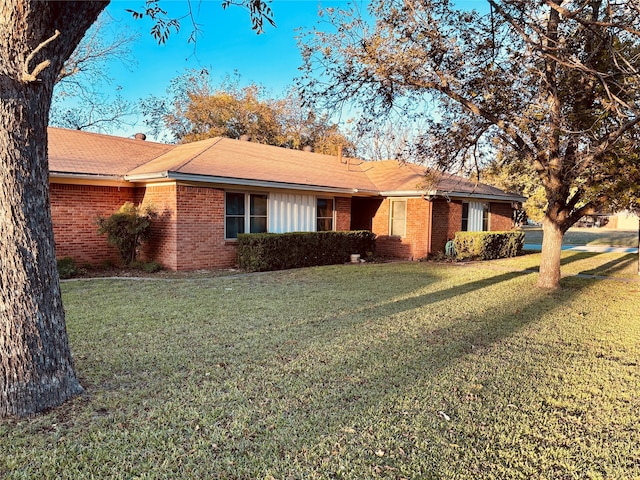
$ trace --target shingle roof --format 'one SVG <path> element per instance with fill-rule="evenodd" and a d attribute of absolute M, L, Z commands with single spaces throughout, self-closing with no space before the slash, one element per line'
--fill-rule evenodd
<path fill-rule="evenodd" d="M 343 158 L 342 162 L 335 156 L 306 152 L 220 137 L 186 144 L 170 145 L 99 134 L 49 127 L 49 166 L 51 174 L 64 175 L 110 176 L 139 181 L 161 178 L 181 178 L 185 176 L 223 183 L 227 179 L 237 184 L 259 181 L 268 184 L 315 187 L 319 189 L 345 189 L 366 194 L 389 193 L 408 194 L 435 193 L 456 196 L 464 195 L 493 197 L 517 200 L 523 197 L 510 195 L 497 188 L 473 182 L 458 176 L 446 174 L 438 178 L 436 188 L 425 180 L 426 167 L 394 161 L 365 162 L 358 160 Z"/>
<path fill-rule="evenodd" d="M 117 176 L 123 176 L 130 170 L 155 158 L 172 149 L 174 146 L 157 143 L 79 131 L 49 127 L 48 132 L 48 142 L 49 168 L 51 173 Z"/>
<path fill-rule="evenodd" d="M 366 162 L 362 165 L 363 170 L 375 184 L 380 192 L 397 192 L 416 193 L 420 192 L 444 195 L 450 194 L 459 196 L 463 194 L 493 197 L 511 196 L 515 199 L 519 196 L 509 194 L 495 187 L 472 181 L 460 176 L 449 174 L 434 174 L 430 178 L 426 175 L 429 171 L 426 167 L 414 164 L 400 162 L 391 160 L 386 161 Z"/>
<path fill-rule="evenodd" d="M 424 176 L 426 168 L 415 164 L 403 163 L 392 160 L 367 162 L 361 165 L 363 171 L 372 181 L 376 186 L 378 191 L 414 191 L 425 190 L 426 186 Z"/>
<path fill-rule="evenodd" d="M 372 192 L 377 191 L 376 187 L 358 166 L 359 162 L 350 165 L 345 158 L 342 163 L 334 156 L 277 147 L 250 142 L 217 137 L 203 141 L 179 145 L 162 156 L 128 172 L 127 177 L 139 177 L 164 172 L 171 172 L 175 174 L 208 176 L 282 183 L 286 184 L 362 190 Z"/>

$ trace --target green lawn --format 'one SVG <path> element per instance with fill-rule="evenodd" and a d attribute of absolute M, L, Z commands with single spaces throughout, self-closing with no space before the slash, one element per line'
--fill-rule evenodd
<path fill-rule="evenodd" d="M 535 289 L 536 254 L 512 260 L 465 264 L 418 263 L 345 265 L 239 276 L 146 280 L 82 280 L 62 284 L 70 337 L 86 395 L 43 416 L 0 421 L 0 478 L 20 478 L 369 479 L 498 479 L 640 479 L 640 289 L 634 255 L 564 254 L 564 274 L 612 273 L 618 277 L 608 280 L 570 276 L 563 278 L 560 292 Z"/>
<path fill-rule="evenodd" d="M 619 230 L 603 228 L 581 228 L 573 227 L 568 230 L 563 239 L 563 245 L 598 245 L 624 247 L 638 247 L 638 230 Z M 534 244 L 542 244 L 542 227 L 524 227 L 525 237 L 525 243 Z"/>

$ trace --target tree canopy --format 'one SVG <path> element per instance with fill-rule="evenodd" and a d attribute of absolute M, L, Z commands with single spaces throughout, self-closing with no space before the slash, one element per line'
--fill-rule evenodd
<path fill-rule="evenodd" d="M 503 163 L 520 162 L 534 171 L 547 199 L 544 221 L 543 257 L 538 285 L 557 289 L 560 277 L 560 249 L 563 233 L 586 213 L 598 207 L 634 205 L 637 200 L 640 171 L 635 150 L 640 120 L 640 9 L 635 1 L 617 2 L 610 0 L 487 0 L 487 13 L 457 9 L 451 0 L 380 0 L 369 3 L 368 20 L 356 9 L 326 11 L 330 31 L 312 30 L 302 40 L 305 73 L 299 84 L 307 101 L 333 106 L 350 105 L 362 112 L 362 123 L 373 123 L 395 109 L 409 116 L 427 118 L 427 125 L 414 145 L 417 156 L 444 169 L 471 163 L 481 166 L 501 151 Z M 415 103 L 430 100 L 434 106 L 430 112 L 414 110 Z"/>
<path fill-rule="evenodd" d="M 313 110 L 303 106 L 300 98 L 293 89 L 284 98 L 274 99 L 268 97 L 264 88 L 255 82 L 242 87 L 239 76 L 230 76 L 218 85 L 213 85 L 207 69 L 197 71 L 191 70 L 173 80 L 167 91 L 167 98 L 150 97 L 141 102 L 143 111 L 154 136 L 168 135 L 170 141 L 186 143 L 219 136 L 237 139 L 245 136 L 254 142 L 296 149 L 308 147 L 319 153 L 336 154 L 340 146 L 346 155 L 354 154 L 355 147 L 339 130 L 337 124 L 331 122 L 327 115 L 318 114 Z"/>

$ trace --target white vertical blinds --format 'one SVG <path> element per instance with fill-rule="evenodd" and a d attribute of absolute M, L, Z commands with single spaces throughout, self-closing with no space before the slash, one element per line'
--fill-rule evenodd
<path fill-rule="evenodd" d="M 274 233 L 284 233 L 302 231 L 316 231 L 316 197 L 312 195 L 277 193 L 270 192 L 269 197 L 269 226 L 268 231 Z"/>
<path fill-rule="evenodd" d="M 469 210 L 468 227 L 468 231 L 474 232 L 483 231 L 483 221 L 484 203 L 478 202 L 469 202 Z"/>

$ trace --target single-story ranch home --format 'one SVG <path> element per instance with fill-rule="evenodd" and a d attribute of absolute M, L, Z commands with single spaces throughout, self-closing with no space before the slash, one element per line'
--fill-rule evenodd
<path fill-rule="evenodd" d="M 215 138 L 187 144 L 170 145 L 146 141 L 140 133 L 133 139 L 55 128 L 49 128 L 50 195 L 57 257 L 71 257 L 80 263 L 98 264 L 117 260 L 117 253 L 97 231 L 96 218 L 114 213 L 126 202 L 152 205 L 158 216 L 153 226 L 153 235 L 144 252 L 144 257 L 172 270 L 185 270 L 234 267 L 236 263 L 236 238 L 239 233 L 338 230 L 369 230 L 377 234 L 377 253 L 382 256 L 404 259 L 419 259 L 444 249 L 445 244 L 457 231 L 506 230 L 513 228 L 513 211 L 524 198 L 453 175 L 441 176 L 434 185 L 425 185 L 425 167 L 393 161 L 369 162 L 224 138 Z"/>

